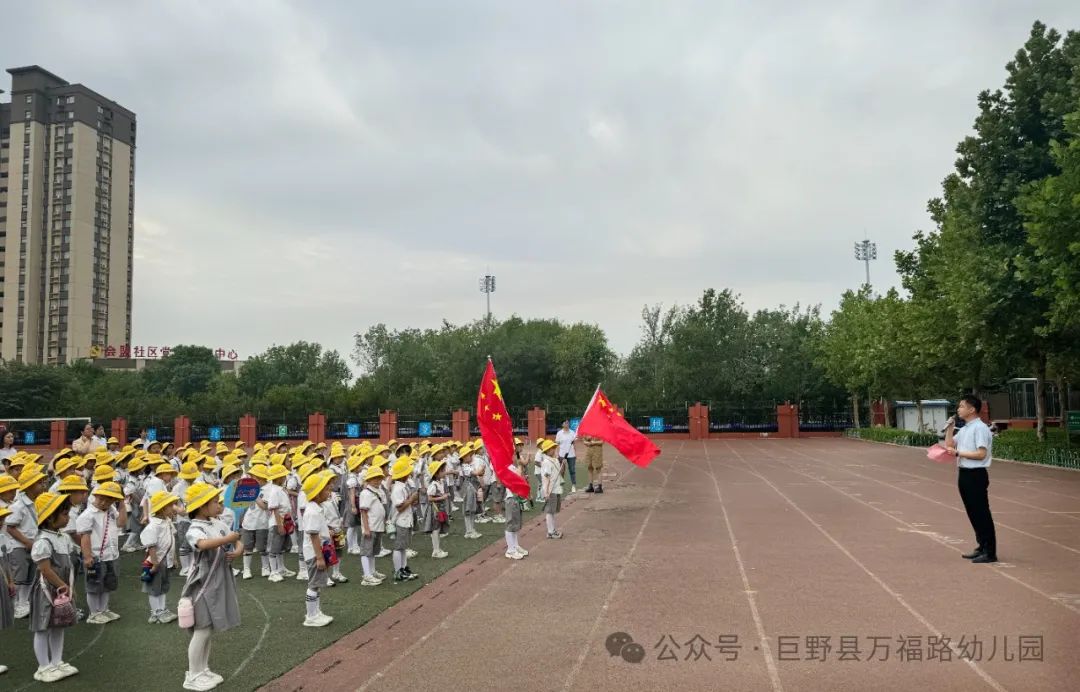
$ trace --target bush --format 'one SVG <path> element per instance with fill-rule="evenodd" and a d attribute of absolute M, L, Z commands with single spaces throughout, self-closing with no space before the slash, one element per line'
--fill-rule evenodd
<path fill-rule="evenodd" d="M 881 427 L 872 428 L 853 428 L 846 431 L 846 436 L 853 438 L 876 442 L 880 442 L 919 447 L 928 447 L 940 441 L 935 433 L 918 433 L 906 430 Z"/>

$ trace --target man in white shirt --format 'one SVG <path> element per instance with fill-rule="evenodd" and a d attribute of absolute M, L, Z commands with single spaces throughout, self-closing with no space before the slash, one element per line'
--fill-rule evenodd
<path fill-rule="evenodd" d="M 982 401 L 971 395 L 964 395 L 958 404 L 957 415 L 965 424 L 957 431 L 954 417 L 949 420 L 946 430 L 945 447 L 957 456 L 959 492 L 971 524 L 975 532 L 978 546 L 976 550 L 962 556 L 974 563 L 994 563 L 998 561 L 996 549 L 996 534 L 988 499 L 989 476 L 988 471 L 992 458 L 992 433 L 979 416 Z"/>
<path fill-rule="evenodd" d="M 570 429 L 570 424 L 568 420 L 563 420 L 561 429 L 556 435 L 555 441 L 558 446 L 558 457 L 560 461 L 565 461 L 571 480 L 571 493 L 576 492 L 576 452 L 574 444 L 577 438 L 577 433 Z"/>

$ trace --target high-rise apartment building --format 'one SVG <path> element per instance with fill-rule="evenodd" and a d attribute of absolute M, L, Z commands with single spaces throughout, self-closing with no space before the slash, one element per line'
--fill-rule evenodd
<path fill-rule="evenodd" d="M 37 66 L 8 69 L 11 76 L 10 103 L 0 104 L 0 359 L 33 363 L 61 364 L 90 356 L 92 347 L 131 342 L 135 114 L 81 84 L 72 84 Z"/>

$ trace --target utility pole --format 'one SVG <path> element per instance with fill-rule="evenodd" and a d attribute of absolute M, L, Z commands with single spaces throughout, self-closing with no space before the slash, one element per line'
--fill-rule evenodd
<path fill-rule="evenodd" d="M 867 239 L 854 243 L 854 252 L 856 260 L 864 262 L 866 274 L 866 285 L 870 287 L 870 273 L 869 266 L 870 260 L 877 260 L 877 251 L 876 244 Z"/>

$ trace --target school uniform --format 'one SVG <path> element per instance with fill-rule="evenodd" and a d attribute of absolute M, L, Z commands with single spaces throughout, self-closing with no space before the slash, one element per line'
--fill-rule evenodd
<path fill-rule="evenodd" d="M 174 522 L 176 535 L 181 537 L 186 535 L 188 527 L 190 526 L 190 520 L 185 511 L 178 511 L 173 522 Z M 179 479 L 175 484 L 172 493 L 182 500 L 178 506 L 182 506 L 182 501 L 185 496 L 188 489 L 192 483 L 186 479 Z M 190 545 L 185 541 L 181 540 L 177 546 L 177 552 L 181 555 L 191 555 L 191 550 Z"/>
<path fill-rule="evenodd" d="M 480 479 L 475 476 L 475 468 L 472 461 L 461 463 L 463 504 L 462 508 L 465 515 L 475 515 L 480 513 L 481 507 L 478 497 L 478 490 L 480 486 Z"/>
<path fill-rule="evenodd" d="M 358 473 L 349 473 L 346 479 L 345 485 L 344 498 L 345 513 L 343 519 L 343 524 L 349 528 L 354 528 L 360 526 L 359 518 L 356 512 L 355 502 L 351 499 L 354 495 L 358 495 L 362 487 L 362 481 Z"/>
<path fill-rule="evenodd" d="M 0 525 L 0 629 L 6 629 L 12 627 L 14 623 L 14 605 L 6 583 L 13 583 L 9 568 L 8 558 L 13 543 L 12 539 L 8 536 L 4 527 Z M 4 503 L 0 502 L 0 507 Z"/>
<path fill-rule="evenodd" d="M 55 574 L 67 584 L 72 585 L 73 579 L 73 569 L 69 539 L 60 532 L 43 529 L 36 536 L 30 554 L 31 559 L 35 562 L 48 559 Z M 35 575 L 30 594 L 30 608 L 29 629 L 33 632 L 44 632 L 50 629 L 50 621 L 52 609 L 52 602 L 56 590 L 50 583 L 46 588 L 43 577 Z"/>
<path fill-rule="evenodd" d="M 138 548 L 137 538 L 141 531 L 143 513 L 142 500 L 145 494 L 145 484 L 144 479 L 136 476 L 130 476 L 124 487 L 124 494 L 127 499 L 129 508 L 127 526 L 129 538 L 125 545 L 125 551 L 129 547 Z"/>
<path fill-rule="evenodd" d="M 34 541 L 39 533 L 36 509 L 33 501 L 20 491 L 14 499 L 11 505 L 11 513 L 6 517 L 4 522 L 6 527 L 18 529 L 27 540 Z M 37 573 L 36 566 L 31 557 L 31 551 L 22 544 L 17 542 L 9 536 L 11 543 L 11 549 L 8 558 L 11 576 L 15 584 L 24 586 L 32 584 L 35 580 Z"/>
<path fill-rule="evenodd" d="M 396 509 L 400 504 L 404 503 L 411 493 L 410 489 L 404 481 L 395 481 L 392 486 L 390 500 L 392 508 L 392 519 L 395 529 L 394 550 L 404 551 L 408 549 L 414 522 L 414 518 L 411 506 L 403 511 Z"/>
<path fill-rule="evenodd" d="M 313 590 L 328 586 L 330 565 L 326 565 L 326 569 L 320 570 L 316 568 L 317 555 L 311 540 L 311 536 L 317 536 L 320 547 L 331 538 L 330 530 L 322 505 L 311 503 L 305 510 L 301 523 L 301 530 L 303 542 L 302 549 L 308 575 L 308 589 Z"/>
<path fill-rule="evenodd" d="M 442 533 L 448 531 L 449 526 L 450 500 L 448 496 L 441 500 L 428 502 L 428 511 L 423 515 L 424 519 L 421 527 L 424 532 L 429 534 L 435 531 Z M 425 498 L 436 496 L 445 495 L 447 484 L 444 478 L 436 480 L 431 480 L 427 486 Z M 447 514 L 447 522 L 439 522 L 437 516 L 440 511 Z"/>
<path fill-rule="evenodd" d="M 257 501 L 246 508 L 241 523 L 241 534 L 245 551 L 249 553 L 255 552 L 266 553 L 267 549 L 269 521 L 269 512 L 259 507 Z M 267 487 L 272 484 L 266 483 L 260 489 L 257 499 L 265 499 Z"/>
<path fill-rule="evenodd" d="M 557 514 L 561 508 L 561 498 L 563 493 L 562 482 L 561 464 L 550 456 L 543 455 L 541 466 L 541 474 L 542 480 L 551 478 L 549 491 L 544 503 L 544 513 L 549 514 Z"/>
<path fill-rule="evenodd" d="M 193 552 L 193 565 L 180 596 L 193 599 L 195 630 L 210 627 L 218 631 L 224 631 L 240 625 L 240 613 L 234 576 L 224 553 L 229 549 L 228 544 L 215 549 L 199 550 L 197 546 L 198 541 L 209 538 L 215 539 L 227 536 L 232 530 L 217 519 L 193 519 L 185 537 Z"/>
<path fill-rule="evenodd" d="M 118 540 L 119 528 L 117 524 L 119 513 L 112 505 L 105 512 L 90 504 L 80 515 L 75 528 L 79 534 L 90 534 L 91 557 L 101 561 L 96 577 L 86 574 L 85 586 L 87 595 L 98 595 L 116 590 L 118 583 L 116 562 L 119 557 Z"/>
<path fill-rule="evenodd" d="M 171 558 L 174 542 L 173 526 L 169 520 L 154 516 L 140 534 L 141 543 L 148 549 L 155 549 L 158 564 L 157 569 L 150 581 L 142 583 L 142 592 L 155 597 L 167 594 L 170 588 L 170 576 Z M 191 549 L 189 544 L 188 550 L 190 554 Z"/>
<path fill-rule="evenodd" d="M 385 497 L 381 488 L 365 485 L 360 491 L 358 498 L 359 508 L 367 512 L 368 524 L 371 535 L 366 537 L 361 534 L 359 541 L 361 556 L 374 558 L 382 551 L 382 536 L 386 529 Z"/>
<path fill-rule="evenodd" d="M 267 514 L 268 536 L 268 554 L 277 556 L 290 551 L 292 546 L 292 539 L 291 534 L 282 535 L 278 531 L 277 516 L 281 516 L 283 521 L 289 513 L 290 505 L 288 495 L 283 487 L 270 483 L 263 487 L 263 496 L 269 507 Z"/>
<path fill-rule="evenodd" d="M 504 527 L 504 531 L 514 533 L 520 532 L 522 525 L 522 508 L 523 500 L 519 498 L 510 490 L 506 488 L 506 495 L 504 505 L 504 517 L 506 521 Z M 524 475 L 521 469 L 517 464 L 512 464 L 509 468 L 510 472 L 520 476 Z"/>

